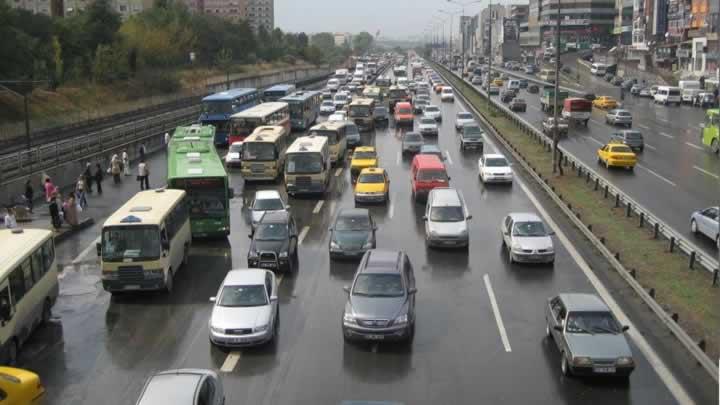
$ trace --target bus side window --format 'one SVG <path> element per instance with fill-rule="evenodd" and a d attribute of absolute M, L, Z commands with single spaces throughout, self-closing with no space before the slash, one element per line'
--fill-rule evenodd
<path fill-rule="evenodd" d="M 16 306 L 26 293 L 27 291 L 23 274 L 23 270 L 22 265 L 13 270 L 9 277 L 9 281 L 13 305 L 14 303 Z"/>
<path fill-rule="evenodd" d="M 44 269 L 42 250 L 38 249 L 32 254 L 31 258 L 32 272 L 34 280 L 37 283 L 41 279 L 45 272 Z"/>
<path fill-rule="evenodd" d="M 43 244 L 42 249 L 43 258 L 44 264 L 44 272 L 49 272 L 51 267 L 54 260 L 55 253 L 54 248 L 54 244 L 52 238 Z"/>
<path fill-rule="evenodd" d="M 0 320 L 7 321 L 11 319 L 13 311 L 12 310 L 12 304 L 10 300 L 10 294 L 9 287 L 4 287 L 0 292 Z"/>

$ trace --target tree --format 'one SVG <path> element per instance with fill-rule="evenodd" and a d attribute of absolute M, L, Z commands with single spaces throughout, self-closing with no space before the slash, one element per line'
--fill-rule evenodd
<path fill-rule="evenodd" d="M 300 49 L 303 49 L 309 45 L 309 39 L 307 35 L 303 32 L 302 32 L 297 35 L 297 38 Z"/>
<path fill-rule="evenodd" d="M 310 40 L 310 44 L 319 48 L 323 53 L 329 53 L 333 51 L 335 47 L 334 36 L 330 33 L 325 32 L 323 33 L 319 33 L 312 36 Z"/>
<path fill-rule="evenodd" d="M 85 49 L 94 52 L 100 44 L 111 44 L 114 40 L 117 33 L 121 25 L 121 19 L 119 14 L 113 11 L 110 4 L 110 0 L 95 0 L 82 15 L 83 19 L 82 28 Z"/>
<path fill-rule="evenodd" d="M 230 87 L 230 70 L 232 66 L 233 56 L 232 50 L 226 48 L 222 48 L 216 57 L 216 65 L 225 72 L 226 76 L 226 87 L 229 91 Z"/>
<path fill-rule="evenodd" d="M 373 36 L 367 32 L 363 31 L 357 35 L 353 38 L 353 47 L 356 53 L 360 55 L 367 53 L 371 47 L 374 40 Z"/>
<path fill-rule="evenodd" d="M 53 78 L 50 86 L 54 89 L 63 81 L 64 75 L 64 64 L 62 54 L 62 47 L 59 40 L 57 36 L 53 36 L 52 40 L 53 58 L 54 69 L 53 74 Z"/>

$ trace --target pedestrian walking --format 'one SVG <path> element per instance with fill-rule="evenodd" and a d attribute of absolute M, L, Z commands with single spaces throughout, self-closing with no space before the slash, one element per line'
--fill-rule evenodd
<path fill-rule="evenodd" d="M 130 176 L 131 174 L 130 164 L 129 160 L 129 156 L 126 151 L 123 151 L 122 155 L 123 171 L 125 176 Z"/>
<path fill-rule="evenodd" d="M 87 162 L 86 165 L 83 175 L 85 181 L 86 191 L 88 193 L 92 193 L 92 185 L 94 178 L 91 170 L 91 166 L 90 162 Z"/>
<path fill-rule="evenodd" d="M 33 209 L 34 203 L 33 204 L 34 194 L 34 190 L 31 184 L 31 180 L 29 179 L 25 182 L 25 187 L 24 196 L 30 213 L 33 213 Z"/>
<path fill-rule="evenodd" d="M 79 206 L 83 209 L 87 208 L 88 205 L 86 197 L 84 176 L 79 176 L 76 186 L 76 196 Z"/>
<path fill-rule="evenodd" d="M 7 229 L 13 229 L 17 227 L 17 222 L 16 220 L 14 208 L 8 206 L 6 215 L 4 217 L 4 223 Z"/>
<path fill-rule="evenodd" d="M 149 168 L 147 164 L 141 160 L 138 166 L 138 174 L 137 179 L 140 183 L 141 190 L 149 190 L 150 186 L 149 185 Z"/>
<path fill-rule="evenodd" d="M 111 159 L 111 166 L 110 168 L 112 176 L 113 176 L 114 184 L 120 184 L 121 182 L 120 176 L 121 172 L 121 163 L 120 159 L 117 154 L 114 154 Z"/>
<path fill-rule="evenodd" d="M 51 197 L 49 204 L 49 211 L 51 218 L 52 226 L 57 230 L 61 228 L 62 220 L 61 220 L 59 207 L 57 201 L 57 193 L 54 193 Z"/>
<path fill-rule="evenodd" d="M 73 194 L 70 194 L 63 204 L 63 208 L 64 218 L 65 222 L 72 226 L 77 226 L 79 222 L 78 219 L 78 214 L 77 203 L 75 198 Z"/>
<path fill-rule="evenodd" d="M 95 181 L 97 190 L 99 195 L 102 195 L 102 182 L 104 178 L 104 173 L 101 167 L 100 163 L 96 163 L 96 171 L 93 178 Z"/>
<path fill-rule="evenodd" d="M 50 202 L 51 198 L 52 198 L 53 194 L 57 192 L 57 187 L 54 185 L 49 177 L 48 176 L 45 180 L 44 186 L 46 202 Z"/>

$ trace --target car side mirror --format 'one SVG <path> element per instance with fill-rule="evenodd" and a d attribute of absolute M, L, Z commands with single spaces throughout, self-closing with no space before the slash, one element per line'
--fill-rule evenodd
<path fill-rule="evenodd" d="M 451 178 L 449 175 L 447 179 L 449 182 L 451 179 Z"/>
<path fill-rule="evenodd" d="M 350 293 L 350 287 L 349 285 L 345 285 L 344 287 L 343 285 L 343 289 L 346 293 Z"/>
<path fill-rule="evenodd" d="M 161 245 L 162 249 L 166 251 L 170 250 L 170 245 L 169 241 L 165 240 L 163 240 L 162 242 L 161 240 Z"/>
<path fill-rule="evenodd" d="M 555 234 L 555 232 L 553 231 L 549 231 L 548 234 L 550 236 L 554 236 Z"/>
<path fill-rule="evenodd" d="M 625 332 L 629 330 L 629 326 L 628 325 L 624 325 L 621 330 L 623 331 L 621 332 Z"/>
<path fill-rule="evenodd" d="M 277 301 L 278 299 L 279 298 L 275 295 L 274 295 L 270 297 L 270 300 L 273 301 Z"/>
<path fill-rule="evenodd" d="M 99 258 L 102 254 L 102 246 L 100 242 L 96 243 L 96 249 L 97 255 Z"/>
<path fill-rule="evenodd" d="M 417 288 L 413 287 L 408 289 L 408 293 L 409 295 L 413 295 L 417 293 Z"/>
<path fill-rule="evenodd" d="M 327 228 L 330 230 L 328 231 L 332 231 L 335 229 L 332 227 Z"/>
<path fill-rule="evenodd" d="M 216 297 L 214 296 L 209 298 L 209 302 L 215 303 L 216 301 Z"/>
<path fill-rule="evenodd" d="M 556 325 L 552 328 L 555 330 L 559 332 L 562 332 L 563 331 L 563 327 L 560 325 Z"/>
<path fill-rule="evenodd" d="M 286 211 L 289 211 L 291 209 L 291 205 L 286 205 L 285 208 Z"/>

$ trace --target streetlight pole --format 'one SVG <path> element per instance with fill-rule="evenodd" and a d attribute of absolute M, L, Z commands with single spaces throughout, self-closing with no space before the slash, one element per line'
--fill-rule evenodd
<path fill-rule="evenodd" d="M 553 136 L 552 173 L 555 174 L 559 169 L 562 176 L 562 168 L 558 166 L 562 163 L 558 161 L 558 155 L 559 131 L 558 112 L 559 90 L 560 52 L 560 41 L 561 19 L 561 0 L 557 0 L 557 16 L 556 27 L 555 50 L 555 72 L 554 95 L 553 122 L 554 122 L 553 131 Z"/>

